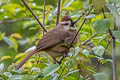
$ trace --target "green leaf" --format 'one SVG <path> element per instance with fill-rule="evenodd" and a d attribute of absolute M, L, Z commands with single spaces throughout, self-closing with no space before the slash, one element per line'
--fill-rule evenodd
<path fill-rule="evenodd" d="M 90 66 L 87 66 L 87 71 L 88 69 L 89 73 L 93 73 L 91 74 L 96 73 L 96 69 Z"/>
<path fill-rule="evenodd" d="M 100 61 L 103 65 L 104 64 L 108 62 L 112 62 L 111 63 L 113 62 L 112 59 L 104 59 Z"/>
<path fill-rule="evenodd" d="M 110 26 L 110 22 L 109 19 L 99 19 L 101 20 L 97 20 L 96 23 L 95 21 L 93 25 L 95 30 L 97 34 L 101 34 L 107 31 Z"/>
<path fill-rule="evenodd" d="M 23 76 L 21 80 L 33 80 L 31 76 L 27 74 Z"/>
<path fill-rule="evenodd" d="M 76 65 L 76 61 L 75 57 L 71 57 L 73 58 L 69 61 L 70 62 L 66 64 L 68 65 L 65 64 L 67 68 L 67 69 L 71 69 L 72 68 Z"/>
<path fill-rule="evenodd" d="M 7 80 L 22 80 L 23 75 L 14 75 Z"/>
<path fill-rule="evenodd" d="M 3 56 L 2 55 L 1 60 L 11 59 L 13 57 L 9 56 Z"/>
<path fill-rule="evenodd" d="M 44 78 L 44 77 L 43 73 L 37 72 L 36 73 L 35 72 L 33 76 L 32 74 L 32 78 Z"/>
<path fill-rule="evenodd" d="M 44 63 L 41 63 L 33 65 L 33 67 L 39 67 L 40 69 L 44 69 L 46 66 L 46 64 Z"/>
<path fill-rule="evenodd" d="M 46 6 L 47 5 L 57 6 L 56 5 L 57 0 L 47 0 L 46 2 Z M 44 4 L 44 0 L 33 0 L 33 2 L 34 2 L 38 5 L 43 5 Z"/>
<path fill-rule="evenodd" d="M 90 53 L 87 49 L 84 49 L 83 52 L 83 54 L 87 56 L 88 57 Z"/>
<path fill-rule="evenodd" d="M 65 0 L 64 5 L 65 8 L 67 8 L 71 5 L 74 0 Z"/>
<path fill-rule="evenodd" d="M 2 62 L 0 65 L 0 74 L 2 72 L 4 68 L 4 64 Z"/>
<path fill-rule="evenodd" d="M 17 59 L 22 57 L 25 56 L 25 53 L 20 53 L 16 55 L 14 59 Z"/>
<path fill-rule="evenodd" d="M 106 0 L 93 0 L 93 5 L 94 5 L 96 9 L 100 9 L 104 7 L 104 5 L 106 2 Z"/>
<path fill-rule="evenodd" d="M 79 70 L 79 69 L 75 70 L 69 72 L 65 75 L 64 76 L 64 77 L 68 77 L 69 75 L 74 74 L 80 71 Z"/>
<path fill-rule="evenodd" d="M 115 37 L 116 38 L 120 41 L 120 31 L 113 31 L 113 34 Z"/>
<path fill-rule="evenodd" d="M 97 16 L 95 14 L 91 14 L 85 17 L 86 18 L 93 18 Z"/>
<path fill-rule="evenodd" d="M 2 33 L 0 31 L 0 40 L 2 40 Z"/>
<path fill-rule="evenodd" d="M 14 47 L 14 46 L 13 42 L 7 37 L 5 36 L 1 38 L 9 45 L 9 46 Z"/>
<path fill-rule="evenodd" d="M 31 70 L 31 72 L 40 72 L 40 68 L 37 67 L 33 67 Z"/>
<path fill-rule="evenodd" d="M 46 76 L 50 75 L 56 71 L 60 68 L 60 65 L 58 64 L 51 64 L 43 70 L 44 75 Z"/>
<path fill-rule="evenodd" d="M 10 72 L 4 72 L 4 75 L 10 78 L 12 75 Z"/>
<path fill-rule="evenodd" d="M 1 33 L 0 31 L 0 39 L 1 41 L 3 37 L 4 37 L 6 33 L 5 32 Z"/>
<path fill-rule="evenodd" d="M 79 11 L 77 10 L 79 9 L 81 9 L 83 5 L 84 4 L 80 1 L 73 1 L 71 5 L 70 4 L 69 8 L 66 9 L 68 10 L 72 10 L 70 9 L 74 10 L 77 9 L 76 11 L 72 12 L 72 14 L 75 13 L 81 15 L 79 13 L 81 12 Z"/>
<path fill-rule="evenodd" d="M 8 77 L 2 73 L 0 73 L 0 80 L 8 80 Z"/>
<path fill-rule="evenodd" d="M 97 46 L 93 48 L 94 53 L 99 56 L 102 57 L 103 54 L 105 49 L 103 46 Z"/>
<path fill-rule="evenodd" d="M 64 78 L 64 80 L 76 80 L 76 78 L 72 76 Z"/>
<path fill-rule="evenodd" d="M 93 75 L 95 79 L 96 80 L 108 80 L 108 76 L 104 73 L 97 73 Z"/>
<path fill-rule="evenodd" d="M 17 7 L 18 9 L 19 7 L 19 11 L 22 7 L 18 4 L 10 3 L 10 4 L 2 6 L 3 9 L 6 9 L 9 14 L 7 15 L 12 14 L 10 15 L 15 15 Z"/>
<path fill-rule="evenodd" d="M 18 44 L 17 40 L 12 37 L 10 37 L 10 40 L 13 42 L 15 51 L 17 52 L 18 46 Z"/>
<path fill-rule="evenodd" d="M 87 0 L 87 1 L 83 3 L 83 8 L 88 8 L 89 6 L 89 0 Z"/>
<path fill-rule="evenodd" d="M 0 79 L 0 80 L 4 80 L 1 76 Z"/>
<path fill-rule="evenodd" d="M 14 33 L 10 36 L 12 37 L 19 38 L 17 39 L 22 39 L 22 36 L 18 33 Z"/>
<path fill-rule="evenodd" d="M 120 19 L 120 16 L 116 8 L 110 4 L 105 4 L 107 8 L 108 8 L 115 18 L 116 20 L 116 24 L 119 28 L 120 26 L 120 21 L 119 23 Z"/>

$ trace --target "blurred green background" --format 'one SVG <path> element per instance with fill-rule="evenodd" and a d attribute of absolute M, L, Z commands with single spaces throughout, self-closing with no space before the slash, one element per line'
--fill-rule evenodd
<path fill-rule="evenodd" d="M 109 32 L 102 32 L 102 30 L 104 31 L 104 23 L 102 28 L 102 29 L 101 29 L 95 30 L 94 26 L 93 25 L 95 21 L 105 18 L 103 16 L 102 10 L 98 8 L 103 7 L 106 15 L 107 19 L 109 19 L 110 24 L 110 28 L 112 29 L 113 23 L 113 16 L 110 12 L 104 5 L 106 3 L 111 3 L 109 4 L 117 3 L 118 7 L 119 8 L 116 8 L 117 13 L 120 13 L 120 8 L 119 10 L 120 2 L 120 1 L 116 2 L 113 0 L 100 0 L 102 1 L 96 0 L 61 0 L 61 11 L 60 20 L 63 16 L 67 15 L 71 16 L 73 20 L 75 20 L 80 16 L 82 16 L 82 13 L 86 13 L 90 9 L 91 5 L 94 5 L 95 7 L 91 12 L 89 16 L 87 16 L 87 19 L 82 29 L 79 34 L 79 42 L 75 47 L 74 51 L 75 50 L 79 47 L 80 49 L 79 53 L 84 53 L 82 54 L 78 54 L 83 57 L 75 57 L 75 64 L 71 64 L 75 66 L 69 69 L 78 70 L 78 64 L 83 66 L 79 68 L 81 69 L 85 68 L 80 74 L 82 77 L 78 79 L 75 76 L 71 75 L 66 77 L 65 78 L 63 74 L 61 79 L 68 80 L 83 80 L 81 79 L 90 72 L 89 70 L 87 71 L 88 67 L 86 69 L 86 66 L 90 66 L 91 68 L 88 68 L 90 69 L 94 71 L 93 73 L 91 70 L 91 73 L 95 78 L 97 80 L 112 80 L 112 45 L 111 36 L 107 33 Z M 39 40 L 43 35 L 44 32 L 32 15 L 24 5 L 21 0 L 0 0 L 0 64 L 4 64 L 4 68 L 3 72 L 9 72 L 13 75 L 18 74 L 16 73 L 12 73 L 11 69 L 14 69 L 14 67 L 17 63 L 21 61 L 25 55 L 25 51 L 26 51 L 31 47 L 37 44 Z M 56 23 L 57 4 L 58 0 L 46 0 L 46 10 L 45 15 L 46 13 L 45 22 L 45 27 L 47 30 L 55 27 Z M 43 14 L 44 0 L 25 0 L 36 15 L 43 24 Z M 118 80 L 120 80 L 120 53 L 120 39 L 118 34 L 116 42 L 116 63 Z M 23 74 L 25 75 L 29 74 L 30 76 L 30 69 L 35 66 L 36 60 L 38 58 L 37 56 L 33 56 L 33 58 L 26 64 L 25 68 L 28 68 L 27 72 Z M 47 66 L 48 62 L 46 56 L 42 55 L 44 57 L 40 58 L 41 62 L 40 65 L 36 66 L 42 69 L 43 69 Z M 79 28 L 84 18 L 81 18 L 79 22 L 75 25 L 77 29 Z M 99 61 L 100 59 L 100 64 L 97 68 L 95 72 L 94 68 L 94 67 L 97 61 Z M 85 40 L 90 39 L 90 40 L 86 45 L 80 46 Z M 97 34 L 94 38 L 90 38 L 91 36 L 97 33 L 96 31 L 101 32 L 103 33 L 101 34 Z M 53 80 L 53 77 L 52 79 L 50 75 L 49 77 L 44 77 L 44 79 L 42 80 Z M 92 55 L 92 51 L 96 54 L 101 56 L 103 57 L 97 57 L 97 60 L 95 57 L 97 56 Z M 12 78 L 7 75 L 7 78 L 5 77 L 6 80 L 13 80 Z M 68 61 L 69 62 L 71 61 L 68 57 L 64 62 Z M 107 44 L 110 40 L 111 41 L 107 48 L 108 49 L 106 49 Z M 67 71 L 63 73 L 67 73 L 71 71 L 69 70 L 65 70 Z M 118 21 L 117 25 L 119 22 L 119 17 L 117 14 L 118 18 L 117 17 Z M 25 78 L 21 80 L 32 80 L 30 79 L 25 79 Z M 88 54 L 91 56 L 86 56 L 86 54 Z M 106 48 L 105 54 L 103 53 Z M 0 72 L 1 71 L 2 67 L 0 67 Z M 84 71 L 88 73 L 84 74 Z M 35 80 L 39 78 L 35 77 Z M 100 48 L 96 47 L 99 46 Z M 80 63 L 78 62 L 83 61 Z M 29 67 L 26 66 L 29 65 Z M 60 74 L 59 71 L 58 74 Z M 74 75 L 76 75 L 75 72 Z M 51 62 L 51 57 L 50 60 Z M 34 59 L 33 61 L 31 60 Z M 3 73 L 2 76 L 3 78 Z"/>

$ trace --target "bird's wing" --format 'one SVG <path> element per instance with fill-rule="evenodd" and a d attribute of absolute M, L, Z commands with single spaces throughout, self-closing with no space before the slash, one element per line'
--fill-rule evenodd
<path fill-rule="evenodd" d="M 36 47 L 37 51 L 43 50 L 47 48 L 51 47 L 60 43 L 64 42 L 65 38 L 69 37 L 70 35 L 69 31 L 63 30 L 64 29 L 55 28 L 45 34 L 42 38 L 42 40 L 41 38 L 37 46 Z"/>

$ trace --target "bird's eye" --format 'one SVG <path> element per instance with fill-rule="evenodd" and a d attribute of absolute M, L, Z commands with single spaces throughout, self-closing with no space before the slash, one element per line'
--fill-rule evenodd
<path fill-rule="evenodd" d="M 62 25 L 66 26 L 70 24 L 68 23 L 62 23 Z"/>
<path fill-rule="evenodd" d="M 69 25 L 69 23 L 65 23 L 64 25 Z"/>

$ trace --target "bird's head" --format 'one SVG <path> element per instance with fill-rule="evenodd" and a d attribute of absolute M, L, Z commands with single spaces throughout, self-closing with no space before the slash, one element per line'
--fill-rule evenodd
<path fill-rule="evenodd" d="M 73 28 L 74 26 L 74 24 L 72 18 L 69 16 L 64 16 L 61 20 L 61 21 L 60 23 L 62 27 L 66 30 L 70 30 L 72 26 Z"/>

